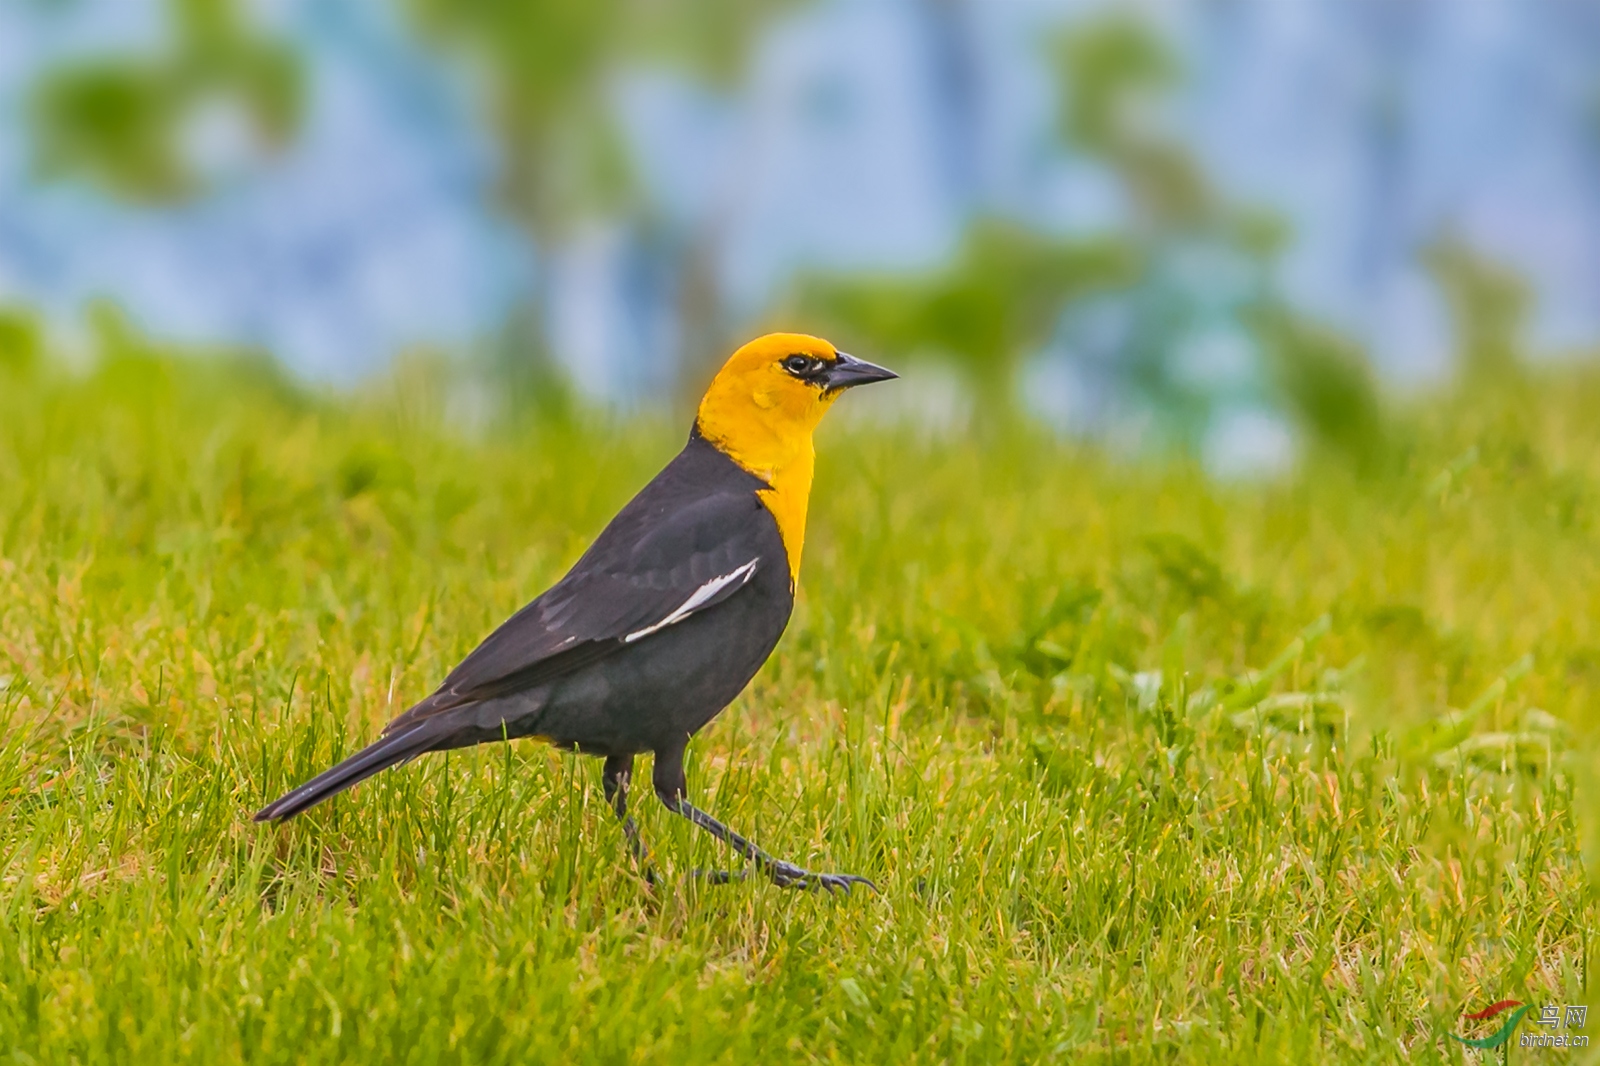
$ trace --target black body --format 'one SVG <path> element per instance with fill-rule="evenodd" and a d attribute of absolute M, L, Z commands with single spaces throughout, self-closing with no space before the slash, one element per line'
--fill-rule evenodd
<path fill-rule="evenodd" d="M 455 747 L 501 739 L 502 735 L 544 737 L 558 746 L 604 756 L 681 751 L 688 739 L 734 699 L 768 658 L 788 623 L 794 598 L 785 550 L 775 520 L 755 493 L 766 485 L 695 434 L 683 451 L 619 513 L 563 579 L 503 624 L 456 668 L 435 694 L 394 721 L 386 733 L 445 713 L 457 717 L 460 727 L 441 747 Z M 627 644 L 624 638 L 665 620 L 703 586 L 754 561 L 749 580 L 676 622 Z"/>
<path fill-rule="evenodd" d="M 774 518 L 756 494 L 767 484 L 741 468 L 695 432 L 682 452 L 624 507 L 564 578 L 501 625 L 454 669 L 437 691 L 392 721 L 377 742 L 258 812 L 256 820 L 288 818 L 375 773 L 422 753 L 533 735 L 570 749 L 623 761 L 643 752 L 656 753 L 656 789 L 682 795 L 681 757 L 689 738 L 733 700 L 772 652 L 791 615 L 794 592 L 785 548 Z M 683 614 L 692 597 L 728 574 L 738 576 Z"/>

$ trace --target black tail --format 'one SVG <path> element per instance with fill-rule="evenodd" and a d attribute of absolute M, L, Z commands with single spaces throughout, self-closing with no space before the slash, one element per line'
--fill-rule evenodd
<path fill-rule="evenodd" d="M 283 820 L 294 816 L 383 770 L 403 762 L 432 748 L 441 737 L 438 721 L 419 723 L 411 728 L 385 736 L 258 811 L 253 817 L 256 822 Z"/>

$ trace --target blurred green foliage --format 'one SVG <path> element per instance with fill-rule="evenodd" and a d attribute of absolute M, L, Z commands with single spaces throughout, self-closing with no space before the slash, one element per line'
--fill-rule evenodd
<path fill-rule="evenodd" d="M 922 277 L 867 279 L 813 277 L 802 280 L 796 300 L 802 320 L 817 323 L 818 332 L 846 338 L 875 353 L 894 353 L 896 358 L 934 357 L 961 369 L 989 410 L 1009 410 L 1015 395 L 1016 373 L 1022 359 L 1050 341 L 1068 304 L 1090 292 L 1129 281 L 1136 265 L 1132 249 L 1115 238 L 1076 241 L 1054 238 L 1006 221 L 993 219 L 973 224 L 953 262 Z"/>
<path fill-rule="evenodd" d="M 738 78 L 753 35 L 772 17 L 801 0 L 603 0 L 578 4 L 561 0 L 404 0 L 425 40 L 448 51 L 457 50 L 483 75 L 506 163 L 503 185 L 508 202 L 538 240 L 558 238 L 568 224 L 589 213 L 620 214 L 638 206 L 629 165 L 605 95 L 613 80 L 631 65 L 650 60 L 669 62 L 715 84 L 728 85 Z"/>
<path fill-rule="evenodd" d="M 1530 308 L 1531 295 L 1525 282 L 1509 269 L 1485 259 L 1454 234 L 1446 233 L 1425 248 L 1422 259 L 1444 297 L 1454 326 L 1454 348 L 1463 374 L 1474 379 L 1505 378 L 1516 374 L 1520 334 Z"/>
<path fill-rule="evenodd" d="M 1292 237 L 1281 219 L 1222 197 L 1176 135 L 1166 108 L 1186 73 L 1158 32 L 1129 11 L 1114 10 L 1074 22 L 1043 44 L 1057 80 L 1060 148 L 1102 169 L 1123 197 L 1126 217 L 1099 237 L 1068 236 L 989 216 L 975 216 L 947 264 L 903 276 L 814 274 L 797 279 L 784 307 L 790 318 L 892 361 L 935 359 L 959 370 L 979 411 L 1009 417 L 1017 403 L 1019 370 L 1042 351 L 1074 358 L 1071 317 L 1096 298 L 1119 299 L 1132 328 L 1109 359 L 1096 352 L 1155 427 L 1155 443 L 1197 448 L 1220 404 L 1269 405 L 1294 420 L 1313 449 L 1343 456 L 1365 472 L 1392 460 L 1400 443 L 1386 422 L 1379 388 L 1356 343 L 1288 308 L 1273 286 L 1277 255 Z M 654 253 L 670 257 L 686 359 L 679 378 L 692 391 L 734 339 L 715 273 L 721 220 L 712 217 L 693 232 L 665 234 L 644 202 L 608 96 L 619 75 L 642 64 L 667 64 L 718 90 L 731 91 L 746 78 L 753 44 L 764 27 L 805 0 L 594 0 L 394 0 L 424 45 L 473 69 L 502 148 L 504 201 L 540 249 L 558 249 L 582 218 L 617 217 L 649 234 Z M 86 179 L 133 200 L 163 202 L 195 194 L 206 182 L 185 138 L 213 105 L 234 108 L 269 147 L 293 138 L 313 89 L 291 47 L 256 30 L 245 0 L 166 0 L 170 42 L 159 54 L 109 54 L 53 70 L 35 87 L 30 104 L 35 166 L 44 177 Z M 1529 294 L 1515 277 L 1446 235 L 1424 257 L 1450 308 L 1462 361 L 1470 376 L 1513 377 Z M 495 356 L 501 396 L 539 414 L 562 413 L 571 399 L 547 361 L 543 289 L 537 282 Z M 1258 365 L 1236 382 L 1197 381 L 1174 364 L 1186 338 L 1208 330 L 1245 338 Z M 1184 274 L 1186 257 L 1223 263 L 1250 276 L 1241 293 L 1217 296 Z M 13 368 L 33 362 L 32 326 L 20 320 L 5 326 L 0 351 Z"/>
<path fill-rule="evenodd" d="M 304 110 L 306 89 L 299 60 L 286 44 L 259 36 L 250 25 L 240 0 L 167 0 L 170 45 L 160 55 L 115 54 L 79 60 L 49 71 L 32 94 L 29 118 L 33 133 L 35 169 L 45 178 L 84 177 L 122 197 L 138 201 L 171 201 L 196 193 L 204 178 L 185 149 L 184 137 L 204 109 L 220 105 L 236 108 L 262 144 L 270 148 L 285 144 L 294 135 Z"/>
<path fill-rule="evenodd" d="M 1019 393 L 1018 373 L 1027 360 L 1049 350 L 1054 358 L 1096 358 L 1116 378 L 1116 387 L 1158 418 L 1148 443 L 1198 444 L 1218 403 L 1250 400 L 1273 385 L 1263 370 L 1234 383 L 1195 381 L 1175 364 L 1175 353 L 1186 338 L 1204 331 L 1229 333 L 1262 343 L 1255 323 L 1275 304 L 1263 279 L 1286 238 L 1282 225 L 1259 212 L 1232 206 L 1215 195 L 1184 146 L 1160 122 L 1162 105 L 1183 74 L 1175 56 L 1151 28 L 1132 15 L 1115 11 L 1074 24 L 1047 45 L 1058 83 L 1059 131 L 1064 149 L 1104 170 L 1124 198 L 1125 222 L 1097 237 L 1066 236 L 989 218 L 974 222 L 954 260 L 943 269 L 911 278 L 829 277 L 804 279 L 796 301 L 804 317 L 873 351 L 938 358 L 961 369 L 982 412 L 1009 414 Z M 1076 352 L 1072 319 L 1088 300 L 1111 305 L 1124 324 L 1114 352 Z M 1242 277 L 1225 292 L 1205 292 L 1210 277 L 1194 277 L 1194 262 L 1215 264 Z M 1323 410 L 1312 424 L 1321 429 L 1337 413 Z M 1287 311 L 1273 309 L 1274 320 L 1285 320 Z"/>
<path fill-rule="evenodd" d="M 23 309 L 0 306 L 0 374 L 17 378 L 30 377 L 41 361 L 43 345 L 42 330 L 37 316 Z"/>
<path fill-rule="evenodd" d="M 1136 224 L 1146 228 L 1145 237 L 1157 237 L 1160 230 L 1209 223 L 1217 210 L 1213 195 L 1187 150 L 1163 128 L 1161 110 L 1183 75 L 1178 59 L 1150 26 L 1131 14 L 1114 10 L 1067 29 L 1054 41 L 1053 56 L 1058 81 L 1060 126 L 1065 143 L 1108 166 L 1129 199 Z"/>
<path fill-rule="evenodd" d="M 527 0 L 400 0 L 410 11 L 422 38 L 445 53 L 460 56 L 480 74 L 502 152 L 501 197 L 539 249 L 555 249 L 584 218 L 605 217 L 643 222 L 648 215 L 607 94 L 623 71 L 643 63 L 668 64 L 711 86 L 728 89 L 739 80 L 756 34 L 773 18 L 804 0 Z M 511 324 L 495 361 L 502 392 L 538 409 L 560 409 L 564 390 L 550 366 L 546 346 L 543 286 L 536 283 L 534 296 Z M 678 242 L 679 315 L 690 355 L 679 377 L 698 381 L 701 359 L 723 347 L 710 246 L 717 234 L 707 230 Z"/>
<path fill-rule="evenodd" d="M 1370 474 L 1397 458 L 1396 440 L 1372 366 L 1361 349 L 1335 331 L 1310 322 L 1279 307 L 1262 310 L 1255 323 L 1264 344 L 1274 388 L 1286 413 L 1296 422 L 1309 446 L 1347 460 L 1359 473 Z"/>
<path fill-rule="evenodd" d="M 1130 139 L 1138 120 L 1136 110 L 1142 98 L 1147 106 L 1154 102 L 1150 97 L 1176 85 L 1182 73 L 1173 55 L 1142 23 L 1125 14 L 1115 13 L 1062 33 L 1054 42 L 1056 64 L 1061 76 L 1062 102 L 1059 121 L 1068 141 L 1104 155 L 1116 154 Z"/>

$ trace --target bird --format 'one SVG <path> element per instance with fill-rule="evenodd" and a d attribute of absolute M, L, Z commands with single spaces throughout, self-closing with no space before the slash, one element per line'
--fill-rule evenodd
<path fill-rule="evenodd" d="M 777 858 L 689 801 L 683 764 L 687 743 L 741 692 L 774 650 L 791 616 L 799 575 L 814 468 L 814 430 L 845 390 L 898 377 L 893 371 L 847 354 L 822 338 L 798 333 L 771 333 L 734 350 L 703 394 L 685 447 L 616 515 L 563 577 L 500 625 L 457 665 L 431 694 L 389 722 L 375 742 L 255 812 L 255 822 L 284 821 L 382 771 L 427 753 L 526 737 L 541 738 L 561 749 L 603 758 L 602 787 L 634 857 L 653 884 L 655 874 L 627 801 L 636 756 L 651 754 L 653 791 L 666 808 L 721 840 L 779 886 L 836 890 L 874 883 L 856 874 L 818 873 Z M 718 871 L 718 882 L 738 875 Z"/>

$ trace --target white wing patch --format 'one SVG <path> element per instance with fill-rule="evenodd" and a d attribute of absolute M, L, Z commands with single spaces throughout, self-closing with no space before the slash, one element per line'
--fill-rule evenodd
<path fill-rule="evenodd" d="M 725 590 L 733 591 L 745 584 L 753 575 L 759 560 L 753 560 L 727 574 L 713 578 L 690 595 L 686 601 L 660 622 L 630 633 L 623 637 L 623 643 L 631 643 L 684 620 Z"/>

